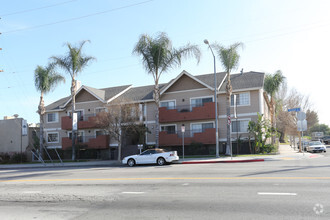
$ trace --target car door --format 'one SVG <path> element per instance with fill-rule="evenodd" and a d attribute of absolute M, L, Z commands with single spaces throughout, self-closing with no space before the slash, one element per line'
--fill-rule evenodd
<path fill-rule="evenodd" d="M 154 150 L 147 150 L 143 152 L 139 155 L 138 154 L 137 161 L 136 159 L 137 164 L 147 164 L 152 163 L 152 157 Z"/>

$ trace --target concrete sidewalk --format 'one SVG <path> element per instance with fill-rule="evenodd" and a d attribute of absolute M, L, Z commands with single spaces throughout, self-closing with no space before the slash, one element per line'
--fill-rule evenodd
<path fill-rule="evenodd" d="M 300 153 L 296 150 L 295 150 L 289 145 L 280 145 L 279 147 L 279 151 L 277 154 L 271 155 L 263 155 L 243 156 L 245 157 L 240 156 L 236 157 L 234 154 L 232 158 L 229 156 L 217 158 L 185 158 L 184 161 L 181 157 L 180 160 L 176 163 L 183 164 L 189 164 L 210 163 L 236 163 L 257 162 L 269 161 L 280 160 L 292 160 L 311 159 L 320 157 L 324 157 L 324 155 L 320 154 L 315 154 L 304 152 L 305 153 Z"/>
<path fill-rule="evenodd" d="M 258 162 L 280 160 L 289 160 L 312 159 L 324 156 L 321 154 L 303 153 L 299 153 L 288 145 L 280 145 L 278 154 L 270 155 L 257 155 L 240 157 L 233 156 L 232 158 L 229 156 L 217 158 L 213 157 L 209 158 L 185 158 L 184 161 L 181 157 L 179 161 L 175 162 L 177 164 L 190 164 L 213 163 L 235 163 Z M 98 167 L 96 166 L 105 167 L 118 166 L 122 165 L 119 161 L 105 160 L 103 161 L 99 161 L 77 162 L 55 163 L 49 163 L 41 164 L 43 163 L 23 164 L 6 164 L 0 165 L 0 169 L 13 169 L 36 168 L 50 168 L 73 167 Z"/>

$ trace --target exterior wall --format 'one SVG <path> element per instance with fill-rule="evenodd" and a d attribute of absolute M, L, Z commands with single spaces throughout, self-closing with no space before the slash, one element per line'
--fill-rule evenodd
<path fill-rule="evenodd" d="M 193 89 L 200 88 L 205 88 L 205 86 L 192 79 L 188 76 L 186 75 L 182 75 L 181 78 L 176 81 L 167 91 L 168 92 L 180 91 Z"/>
<path fill-rule="evenodd" d="M 253 90 L 249 91 L 239 92 L 240 93 L 250 92 L 250 105 L 244 106 L 237 106 L 237 120 L 251 120 L 256 121 L 257 119 L 257 113 L 260 112 L 260 101 L 264 102 L 263 108 L 264 114 L 268 112 L 268 110 L 267 106 L 264 101 L 262 93 L 259 92 L 259 90 Z M 222 141 L 226 141 L 227 135 L 227 127 L 226 104 L 226 96 L 225 94 L 221 94 L 217 96 L 220 103 L 221 103 L 219 111 L 220 111 L 219 120 L 219 140 Z M 246 132 L 238 132 L 238 135 L 242 138 L 246 138 L 250 135 Z M 231 107 L 231 118 L 232 122 L 235 121 L 234 116 L 234 107 Z M 231 136 L 236 142 L 237 136 L 237 132 L 231 132 Z M 235 92 L 232 93 L 235 94 Z"/>
<path fill-rule="evenodd" d="M 86 90 L 82 89 L 76 96 L 76 103 L 79 102 L 83 102 L 94 101 L 98 99 L 96 97 L 92 95 L 88 92 Z"/>
<path fill-rule="evenodd" d="M 14 118 L 16 119 L 0 120 L 0 153 L 16 153 L 25 152 L 27 147 L 28 147 L 29 142 L 28 140 L 28 136 L 22 136 L 22 118 Z"/>

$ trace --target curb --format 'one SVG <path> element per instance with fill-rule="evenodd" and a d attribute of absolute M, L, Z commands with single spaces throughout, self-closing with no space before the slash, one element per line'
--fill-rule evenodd
<path fill-rule="evenodd" d="M 179 164 L 197 164 L 214 163 L 238 163 L 255 162 L 264 162 L 264 159 L 254 159 L 250 160 L 234 160 L 218 161 L 187 161 L 179 162 Z"/>

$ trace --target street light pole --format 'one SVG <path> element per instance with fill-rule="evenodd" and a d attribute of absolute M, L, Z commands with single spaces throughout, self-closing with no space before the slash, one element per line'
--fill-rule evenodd
<path fill-rule="evenodd" d="M 217 103 L 217 87 L 216 70 L 216 59 L 213 51 L 207 39 L 206 40 L 205 38 L 204 43 L 207 44 L 211 51 L 213 56 L 214 62 L 214 93 L 215 111 L 215 120 L 216 138 L 216 157 L 219 157 L 219 145 L 218 128 L 218 120 Z"/>

